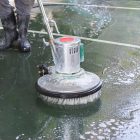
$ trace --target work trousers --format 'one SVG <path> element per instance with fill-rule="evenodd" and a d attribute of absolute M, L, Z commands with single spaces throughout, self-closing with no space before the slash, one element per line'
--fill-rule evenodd
<path fill-rule="evenodd" d="M 24 15 L 30 15 L 31 10 L 34 3 L 34 0 L 13 0 L 15 3 L 16 10 L 17 14 Z M 10 3 L 9 5 L 9 0 L 0 0 L 0 18 L 2 18 L 9 15 L 11 12 L 11 8 L 12 10 Z"/>

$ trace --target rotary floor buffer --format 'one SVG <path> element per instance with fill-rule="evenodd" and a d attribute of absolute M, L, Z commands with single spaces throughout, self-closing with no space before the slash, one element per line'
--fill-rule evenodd
<path fill-rule="evenodd" d="M 75 105 L 86 104 L 90 102 L 93 102 L 99 98 L 101 94 L 102 81 L 101 80 L 96 74 L 89 72 L 85 71 L 84 69 L 80 67 L 80 63 L 84 60 L 84 53 L 83 49 L 84 49 L 80 39 L 75 37 L 69 36 L 61 37 L 54 39 L 52 31 L 50 25 L 49 20 L 46 14 L 43 4 L 41 0 L 37 0 L 42 14 L 43 15 L 44 23 L 47 29 L 49 36 L 49 40 L 54 63 L 54 66 L 51 66 L 47 68 L 48 73 L 42 76 L 37 80 L 36 87 L 39 92 L 39 96 L 43 101 L 54 104 L 65 105 Z"/>

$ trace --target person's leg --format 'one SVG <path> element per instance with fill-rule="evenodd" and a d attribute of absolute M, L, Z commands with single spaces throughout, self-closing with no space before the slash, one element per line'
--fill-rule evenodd
<path fill-rule="evenodd" d="M 34 3 L 34 0 L 15 0 L 15 1 L 17 12 L 19 15 L 30 15 L 30 13 Z"/>
<path fill-rule="evenodd" d="M 17 20 L 19 32 L 18 42 L 19 44 L 19 48 L 22 52 L 26 52 L 30 51 L 31 47 L 31 46 L 27 38 L 28 25 L 29 25 L 30 18 L 30 14 L 32 7 L 34 3 L 34 0 L 15 0 L 15 3 L 17 11 Z"/>
<path fill-rule="evenodd" d="M 6 17 L 11 14 L 11 7 L 8 0 L 0 0 L 0 18 Z"/>
<path fill-rule="evenodd" d="M 13 9 L 10 5 L 8 0 L 0 0 L 0 17 L 1 21 L 4 31 L 3 36 L 0 40 L 0 50 L 3 50 L 12 46 L 13 42 L 17 39 L 16 22 L 16 20 Z"/>

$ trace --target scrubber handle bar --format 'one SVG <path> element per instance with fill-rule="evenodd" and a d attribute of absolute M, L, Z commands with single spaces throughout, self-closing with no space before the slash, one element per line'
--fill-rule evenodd
<path fill-rule="evenodd" d="M 57 54 L 56 52 L 56 49 L 54 43 L 54 39 L 53 35 L 49 22 L 49 20 L 46 13 L 43 5 L 42 0 L 37 0 L 38 2 L 38 6 L 39 4 L 40 10 L 41 12 L 43 17 L 44 23 L 48 31 L 48 33 L 50 41 L 52 53 L 54 61 L 55 64 L 56 60 L 55 62 Z"/>

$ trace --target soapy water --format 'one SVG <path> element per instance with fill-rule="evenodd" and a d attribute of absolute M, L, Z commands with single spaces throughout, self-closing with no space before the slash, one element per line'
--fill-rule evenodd
<path fill-rule="evenodd" d="M 72 1 L 74 0 L 70 1 L 69 2 L 77 4 L 81 4 L 82 5 L 72 6 L 67 6 L 64 12 L 63 20 L 68 21 L 67 24 L 68 25 L 70 26 L 72 34 L 79 36 L 84 36 L 94 38 L 99 36 L 103 30 L 105 28 L 109 25 L 112 19 L 111 14 L 109 9 L 105 7 L 99 7 L 87 6 L 92 4 L 96 4 L 96 3 L 92 1 L 93 2 L 88 1 L 85 3 L 86 2 L 76 1 Z M 69 13 L 73 13 L 72 16 L 73 17 L 69 17 Z M 103 1 L 100 5 L 104 6 L 105 5 Z M 57 22 L 61 22 L 61 24 L 66 26 L 66 24 L 59 21 Z M 59 15 L 56 16 L 59 17 Z M 87 5 L 84 4 L 89 4 Z M 66 20 L 64 19 L 67 18 Z"/>
<path fill-rule="evenodd" d="M 140 123 L 137 121 L 139 117 L 140 113 L 140 112 L 138 109 L 137 111 L 132 113 L 132 117 L 134 114 L 135 116 L 134 118 L 130 120 L 120 119 L 114 119 L 114 118 L 107 120 L 103 120 L 105 121 L 100 120 L 99 122 L 92 122 L 89 126 L 89 131 L 86 131 L 84 134 L 80 135 L 80 140 L 121 140 L 119 139 L 126 140 L 124 139 L 130 140 L 132 139 L 139 140 L 140 134 L 138 132 L 140 128 Z"/>
<path fill-rule="evenodd" d="M 81 11 L 86 12 L 87 12 L 91 15 L 92 19 L 89 24 L 90 31 L 89 33 L 89 37 L 92 37 L 93 35 L 98 36 L 102 31 L 111 21 L 111 15 L 107 8 L 95 8 L 83 6 L 82 8 L 81 6 Z"/>
<path fill-rule="evenodd" d="M 105 69 L 104 74 L 107 77 L 104 80 L 105 83 L 110 85 L 110 83 L 114 85 L 122 86 L 127 85 L 131 85 L 135 84 L 136 85 L 138 83 L 140 75 L 140 68 L 139 57 L 135 58 L 127 56 L 124 56 L 126 57 L 120 59 L 115 62 L 112 61 L 110 65 L 110 66 Z M 130 58 L 127 58 L 128 57 Z"/>

